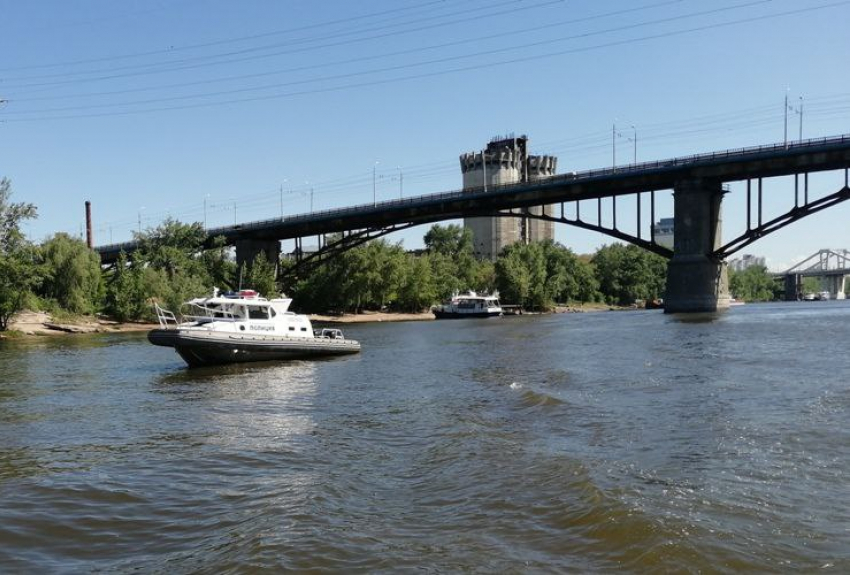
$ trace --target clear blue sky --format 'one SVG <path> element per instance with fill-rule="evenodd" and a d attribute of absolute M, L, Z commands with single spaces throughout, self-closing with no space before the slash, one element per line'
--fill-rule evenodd
<path fill-rule="evenodd" d="M 203 221 L 205 199 L 209 226 L 279 216 L 281 208 L 288 214 L 308 211 L 311 186 L 315 210 L 371 202 L 374 162 L 379 200 L 398 196 L 400 174 L 406 196 L 460 188 L 459 153 L 482 148 L 493 135 L 528 134 L 533 152 L 558 155 L 560 172 L 607 166 L 612 162 L 611 124 L 618 124 L 617 153 L 619 161 L 631 162 L 636 131 L 638 161 L 781 141 L 784 135 L 784 97 L 790 96 L 789 137 L 797 138 L 802 95 L 804 138 L 850 133 L 849 2 L 790 0 L 619 0 L 606 2 L 546 0 L 370 0 L 358 1 L 248 0 L 241 2 L 188 0 L 112 1 L 1 1 L 0 15 L 0 106 L 0 175 L 12 179 L 15 200 L 36 203 L 40 216 L 26 230 L 38 242 L 58 230 L 79 235 L 87 199 L 93 202 L 97 243 L 127 240 L 139 221 L 148 228 L 170 215 L 184 221 Z M 844 205 L 797 223 L 751 246 L 747 251 L 766 257 L 777 268 L 822 247 L 850 248 L 850 205 Z M 579 252 L 590 252 L 611 238 L 559 225 L 556 239 Z M 742 230 L 743 195 L 737 191 L 724 202 L 724 232 L 728 239 Z M 768 183 L 767 214 L 788 208 L 788 181 Z M 812 178 L 813 195 L 837 191 L 844 174 Z M 407 248 L 421 247 L 422 228 L 397 236 Z M 661 197 L 658 215 L 672 215 L 672 200 Z M 617 219 L 625 222 L 632 207 L 624 207 Z"/>

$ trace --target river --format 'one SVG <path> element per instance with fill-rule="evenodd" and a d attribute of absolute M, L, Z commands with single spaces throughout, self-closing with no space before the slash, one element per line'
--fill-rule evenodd
<path fill-rule="evenodd" d="M 653 311 L 586 313 L 470 320 L 350 325 L 345 333 L 362 341 L 362 354 L 337 359 L 188 370 L 173 350 L 151 346 L 140 333 L 9 340 L 0 343 L 0 572 L 112 573 L 415 572 L 760 571 L 809 571 L 847 573 L 850 566 L 850 301 L 743 305 L 720 315 L 679 319 Z"/>

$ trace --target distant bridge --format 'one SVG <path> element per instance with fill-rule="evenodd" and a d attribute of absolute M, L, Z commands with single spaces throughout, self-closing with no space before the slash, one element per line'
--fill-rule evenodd
<path fill-rule="evenodd" d="M 850 250 L 843 249 L 839 250 L 822 249 L 789 269 L 777 275 L 777 277 L 783 277 L 785 282 L 785 300 L 790 301 L 801 299 L 803 292 L 802 281 L 804 277 L 820 277 L 824 287 L 824 291 L 830 291 L 830 299 L 845 299 L 846 279 L 850 272 Z"/>
<path fill-rule="evenodd" d="M 850 135 L 836 137 L 723 151 L 628 166 L 566 174 L 534 181 L 460 190 L 209 229 L 209 240 L 221 235 L 227 244 L 236 246 L 237 263 L 249 261 L 262 250 L 276 260 L 280 252 L 280 239 L 295 239 L 298 254 L 304 237 L 319 237 L 320 252 L 304 258 L 293 268 L 294 274 L 306 266 L 377 237 L 422 224 L 467 217 L 494 216 L 542 219 L 595 231 L 629 242 L 671 259 L 666 298 L 668 311 L 711 311 L 728 305 L 728 284 L 724 259 L 760 238 L 802 218 L 850 199 L 847 174 L 850 167 Z M 734 181 L 747 181 L 747 229 L 726 244 L 721 241 L 719 226 L 724 184 Z M 652 227 L 644 234 L 641 222 L 642 196 L 649 195 L 651 223 L 655 221 L 655 193 L 674 189 L 675 243 L 673 251 L 656 243 Z M 762 214 L 763 179 L 794 175 L 793 206 L 781 216 L 765 221 Z M 844 187 L 816 200 L 810 199 L 809 173 L 844 169 Z M 617 224 L 617 201 L 625 196 L 634 197 L 637 208 L 637 233 L 625 233 Z M 135 241 L 97 247 L 103 263 L 113 263 L 122 251 L 130 253 L 139 247 Z M 560 204 L 560 215 L 532 215 L 527 208 Z M 603 223 L 603 199 L 611 199 L 612 224 Z M 591 210 L 581 213 L 581 201 L 594 200 Z M 575 204 L 574 216 L 566 217 L 566 204 Z M 329 242 L 324 241 L 328 234 L 342 234 Z"/>

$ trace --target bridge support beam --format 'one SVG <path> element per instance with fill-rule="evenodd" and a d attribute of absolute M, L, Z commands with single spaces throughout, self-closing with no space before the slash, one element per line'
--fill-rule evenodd
<path fill-rule="evenodd" d="M 784 301 L 796 301 L 802 299 L 802 276 L 799 274 L 795 274 L 791 273 L 784 276 Z"/>
<path fill-rule="evenodd" d="M 264 252 L 268 261 L 274 264 L 276 276 L 278 272 L 281 249 L 279 240 L 269 240 L 245 238 L 235 241 L 235 248 L 236 262 L 241 276 L 255 259 L 259 253 Z"/>
<path fill-rule="evenodd" d="M 721 182 L 701 179 L 691 179 L 677 182 L 674 188 L 674 255 L 668 266 L 667 287 L 665 297 L 665 313 L 712 312 L 728 308 L 729 304 L 728 279 L 726 262 L 718 260 L 710 254 L 721 247 L 722 234 L 721 217 L 721 205 L 723 193 Z"/>
<path fill-rule="evenodd" d="M 846 299 L 845 288 L 846 290 L 846 276 L 842 275 L 829 276 L 829 284 L 830 282 L 829 290 L 831 293 L 831 298 L 834 299 L 841 300 Z"/>

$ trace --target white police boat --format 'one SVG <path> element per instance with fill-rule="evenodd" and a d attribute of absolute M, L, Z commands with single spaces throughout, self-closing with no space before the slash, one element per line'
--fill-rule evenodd
<path fill-rule="evenodd" d="M 173 347 L 190 367 L 259 361 L 286 360 L 352 354 L 360 352 L 360 345 L 358 341 L 345 338 L 341 330 L 328 328 L 314 330 L 308 317 L 287 310 L 292 302 L 291 298 L 265 299 L 252 289 L 220 294 L 215 289 L 211 297 L 193 299 L 186 303 L 188 310 L 178 320 L 174 313 L 156 304 L 155 308 L 160 327 L 149 332 L 148 339 L 154 345 Z"/>

